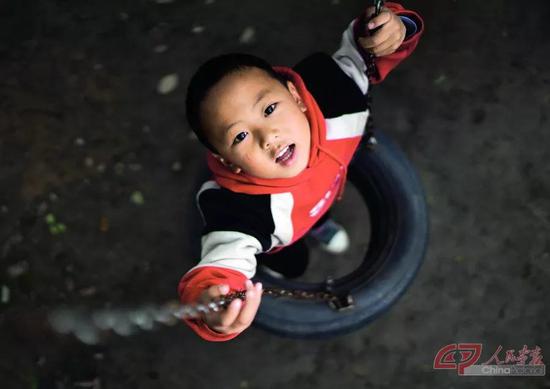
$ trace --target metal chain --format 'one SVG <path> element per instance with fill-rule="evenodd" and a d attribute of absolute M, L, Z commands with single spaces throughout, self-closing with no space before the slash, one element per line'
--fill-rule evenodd
<path fill-rule="evenodd" d="M 378 78 L 379 74 L 375 64 L 375 55 L 368 51 L 366 64 L 367 68 L 367 76 L 372 77 Z M 380 14 L 384 1 L 382 0 L 375 0 L 374 2 L 375 12 L 371 16 L 367 22 L 376 17 Z M 368 31 L 368 35 L 373 35 L 381 26 L 380 26 Z M 366 30 L 366 25 L 365 28 Z"/>
<path fill-rule="evenodd" d="M 372 112 L 372 96 L 371 91 L 372 85 L 369 86 L 366 97 L 366 104 L 369 115 L 365 127 L 365 131 L 362 139 L 361 144 L 368 148 L 374 147 L 377 143 L 376 139 L 374 136 L 374 116 Z M 372 52 L 367 52 L 366 65 L 366 72 L 369 80 L 379 78 L 379 73 L 375 63 L 375 56 Z M 375 13 L 368 19 L 370 20 L 379 15 L 384 4 L 384 0 L 374 0 Z M 374 34 L 381 26 L 369 31 L 369 35 Z"/>
<path fill-rule="evenodd" d="M 277 298 L 282 297 L 287 297 L 296 299 L 307 300 L 313 300 L 325 302 L 330 306 L 334 305 L 336 301 L 342 297 L 328 290 L 314 291 L 314 292 L 302 290 L 292 290 L 280 288 L 268 288 L 270 287 L 264 289 L 264 294 L 270 296 Z"/>
<path fill-rule="evenodd" d="M 104 331 L 112 331 L 121 336 L 129 336 L 138 330 L 154 330 L 155 324 L 174 325 L 182 319 L 200 318 L 209 313 L 224 310 L 235 298 L 246 300 L 246 292 L 241 290 L 213 300 L 207 303 L 189 304 L 182 304 L 174 302 L 160 306 L 148 305 L 137 308 L 112 308 L 93 311 L 81 309 L 58 309 L 49 314 L 48 320 L 52 328 L 57 332 L 63 334 L 73 334 L 81 341 L 88 344 L 96 344 Z M 324 301 L 336 310 L 354 307 L 352 297 L 347 295 L 344 300 L 340 297 L 328 291 L 318 291 L 312 292 L 301 290 L 291 290 L 279 288 L 267 287 L 262 291 L 264 295 L 280 298 L 288 297 L 298 299 Z"/>
<path fill-rule="evenodd" d="M 200 317 L 204 314 L 219 311 L 226 308 L 232 301 L 238 298 L 244 301 L 246 298 L 246 292 L 241 290 L 216 299 L 204 304 L 179 305 L 172 310 L 172 315 L 180 319 L 195 318 Z M 306 300 L 314 300 L 327 302 L 329 304 L 339 298 L 337 295 L 329 291 L 317 291 L 313 292 L 302 290 L 294 290 L 272 287 L 267 287 L 263 289 L 263 295 L 279 298 L 283 297 Z"/>

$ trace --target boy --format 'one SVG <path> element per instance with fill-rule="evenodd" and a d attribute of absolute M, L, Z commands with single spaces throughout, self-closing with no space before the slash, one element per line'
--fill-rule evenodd
<path fill-rule="evenodd" d="M 413 51 L 423 30 L 423 22 L 417 14 L 394 3 L 388 3 L 379 15 L 369 20 L 374 11 L 373 6 L 351 23 L 343 35 L 341 46 L 332 56 L 319 53 L 308 57 L 293 68 L 272 67 L 259 58 L 242 54 L 231 54 L 214 58 L 202 65 L 189 83 L 187 102 L 188 121 L 201 142 L 209 149 L 208 163 L 215 180 L 206 182 L 199 191 L 197 199 L 205 224 L 202 241 L 201 262 L 182 277 L 178 290 L 183 303 L 204 302 L 236 290 L 246 289 L 246 300 L 233 300 L 225 311 L 207 314 L 201 319 L 186 320 L 187 324 L 204 339 L 218 341 L 231 340 L 251 324 L 261 300 L 262 285 L 250 282 L 260 262 L 290 277 L 300 276 L 307 264 L 307 253 L 302 238 L 310 230 L 328 251 L 339 252 L 347 247 L 347 236 L 342 228 L 328 218 L 328 211 L 333 202 L 341 196 L 345 181 L 347 167 L 360 140 L 369 114 L 365 97 L 370 83 L 381 82 L 396 65 Z M 375 56 L 376 72 L 367 74 L 370 53 Z M 378 28 L 376 32 L 363 37 L 364 32 Z"/>

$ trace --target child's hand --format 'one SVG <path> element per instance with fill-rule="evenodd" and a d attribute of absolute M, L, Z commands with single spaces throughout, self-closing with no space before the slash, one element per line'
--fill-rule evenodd
<path fill-rule="evenodd" d="M 227 334 L 241 332 L 250 326 L 256 314 L 261 300 L 262 290 L 262 283 L 253 284 L 250 280 L 246 280 L 246 299 L 244 302 L 240 299 L 233 300 L 226 309 L 218 312 L 212 312 L 205 315 L 204 320 L 208 326 L 213 330 L 220 333 Z M 212 300 L 228 293 L 229 289 L 229 285 L 215 285 L 206 290 L 201 294 L 200 301 L 206 303 Z"/>
<path fill-rule="evenodd" d="M 378 15 L 368 22 L 367 28 L 371 30 L 381 26 L 374 34 L 366 37 L 362 37 L 358 39 L 359 44 L 366 50 L 379 57 L 391 54 L 401 45 L 405 37 L 406 29 L 401 19 L 390 10 L 384 7 Z M 367 20 L 375 11 L 374 7 L 367 8 Z"/>

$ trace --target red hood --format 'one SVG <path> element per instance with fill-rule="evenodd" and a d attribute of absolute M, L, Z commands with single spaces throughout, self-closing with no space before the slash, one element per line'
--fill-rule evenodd
<path fill-rule="evenodd" d="M 329 157 L 335 159 L 330 153 L 322 153 L 327 149 L 323 147 L 326 142 L 326 130 L 324 117 L 314 98 L 309 92 L 299 74 L 287 67 L 274 67 L 275 71 L 294 83 L 307 109 L 305 113 L 310 125 L 311 135 L 311 144 L 309 161 L 306 169 L 296 176 L 289 178 L 267 179 L 254 177 L 242 172 L 238 174 L 235 174 L 218 160 L 209 152 L 207 158 L 208 166 L 213 173 L 215 181 L 221 186 L 238 193 L 257 194 L 268 194 L 288 192 L 298 185 L 308 181 L 311 175 L 316 170 L 312 168 L 324 158 Z"/>

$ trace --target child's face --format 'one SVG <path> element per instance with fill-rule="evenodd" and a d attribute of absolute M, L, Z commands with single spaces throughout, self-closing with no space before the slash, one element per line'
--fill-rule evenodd
<path fill-rule="evenodd" d="M 310 151 L 310 130 L 309 123 L 305 114 L 306 107 L 292 82 L 287 83 L 288 89 L 261 69 L 250 68 L 227 75 L 210 90 L 201 106 L 201 120 L 206 136 L 219 153 L 218 158 L 235 172 L 243 171 L 250 175 L 261 178 L 289 178 L 297 175 L 307 167 Z"/>

